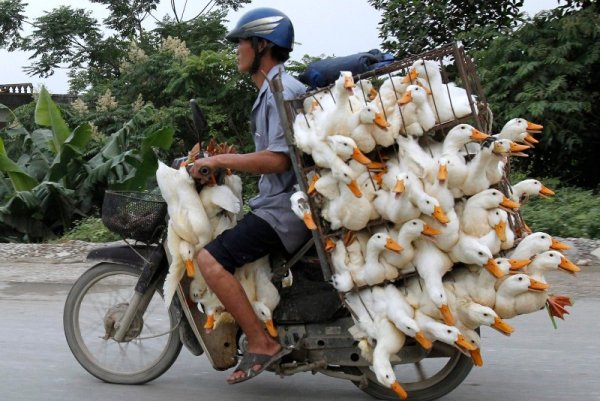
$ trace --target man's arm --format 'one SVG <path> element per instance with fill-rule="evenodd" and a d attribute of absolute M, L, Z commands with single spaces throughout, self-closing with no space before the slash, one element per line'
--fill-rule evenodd
<path fill-rule="evenodd" d="M 196 178 L 200 178 L 198 171 L 203 167 L 208 167 L 213 170 L 228 168 L 236 171 L 245 172 L 253 174 L 264 174 L 281 173 L 286 171 L 290 168 L 291 160 L 287 154 L 279 152 L 274 152 L 266 150 L 245 154 L 221 154 L 206 158 L 201 158 L 196 160 L 190 174 Z"/>

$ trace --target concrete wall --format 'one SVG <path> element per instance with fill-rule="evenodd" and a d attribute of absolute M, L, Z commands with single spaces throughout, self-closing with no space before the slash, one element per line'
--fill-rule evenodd
<path fill-rule="evenodd" d="M 33 102 L 33 97 L 31 93 L 10 93 L 0 92 L 0 104 L 6 105 L 9 109 L 13 110 L 20 106 Z M 66 104 L 71 102 L 75 100 L 78 96 L 70 95 L 63 95 L 59 94 L 57 95 L 52 95 L 52 99 L 57 103 L 61 103 Z M 0 128 L 4 127 L 8 118 L 9 112 L 0 110 Z"/>

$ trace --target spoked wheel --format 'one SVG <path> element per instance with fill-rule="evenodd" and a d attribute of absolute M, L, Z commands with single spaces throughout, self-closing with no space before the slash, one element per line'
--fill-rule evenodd
<path fill-rule="evenodd" d="M 408 399 L 412 401 L 428 401 L 435 400 L 447 394 L 456 388 L 467 377 L 473 366 L 471 358 L 466 356 L 453 347 L 437 342 L 428 357 L 414 364 L 401 364 L 393 366 L 396 377 L 408 394 Z M 368 368 L 359 368 L 367 377 L 366 386 L 358 382 L 354 382 L 361 390 L 375 398 L 385 400 L 398 400 L 398 396 L 391 390 L 379 384 L 373 372 Z"/>
<path fill-rule="evenodd" d="M 138 268 L 119 264 L 105 263 L 89 269 L 76 281 L 67 298 L 64 311 L 63 322 L 67 342 L 76 359 L 89 373 L 106 382 L 124 384 L 140 384 L 153 380 L 165 372 L 177 358 L 182 346 L 179 336 L 177 310 L 166 306 L 159 291 L 150 288 L 152 295 L 143 313 L 136 314 L 122 343 L 115 341 L 113 337 L 117 326 L 125 311 L 133 294 L 140 272 Z"/>

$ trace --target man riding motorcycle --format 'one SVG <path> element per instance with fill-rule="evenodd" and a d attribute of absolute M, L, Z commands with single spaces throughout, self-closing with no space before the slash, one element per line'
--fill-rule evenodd
<path fill-rule="evenodd" d="M 256 151 L 248 154 L 222 154 L 196 160 L 189 172 L 196 178 L 203 178 L 199 171 L 205 166 L 214 171 L 218 169 L 229 169 L 261 175 L 258 195 L 248 202 L 252 210 L 233 228 L 224 232 L 198 253 L 198 266 L 208 285 L 245 333 L 248 341 L 247 351 L 228 380 L 232 384 L 247 380 L 255 376 L 290 352 L 266 333 L 261 322 L 257 317 L 241 285 L 233 275 L 235 269 L 282 248 L 291 253 L 308 240 L 309 232 L 303 222 L 294 215 L 290 207 L 290 199 L 296 179 L 288 153 L 288 147 L 281 124 L 274 97 L 268 82 L 281 73 L 285 99 L 293 99 L 305 93 L 305 86 L 283 71 L 283 65 L 293 48 L 294 34 L 292 23 L 285 14 L 273 8 L 260 8 L 249 11 L 242 16 L 233 30 L 226 35 L 227 40 L 237 43 L 238 71 L 249 74 L 259 91 L 251 112 L 251 125 Z"/>

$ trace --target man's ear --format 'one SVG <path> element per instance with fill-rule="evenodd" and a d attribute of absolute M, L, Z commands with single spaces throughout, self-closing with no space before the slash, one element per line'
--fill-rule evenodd
<path fill-rule="evenodd" d="M 259 53 L 261 53 L 265 51 L 265 48 L 266 50 L 268 46 L 268 42 L 264 39 L 260 38 L 258 42 L 258 49 Z"/>

